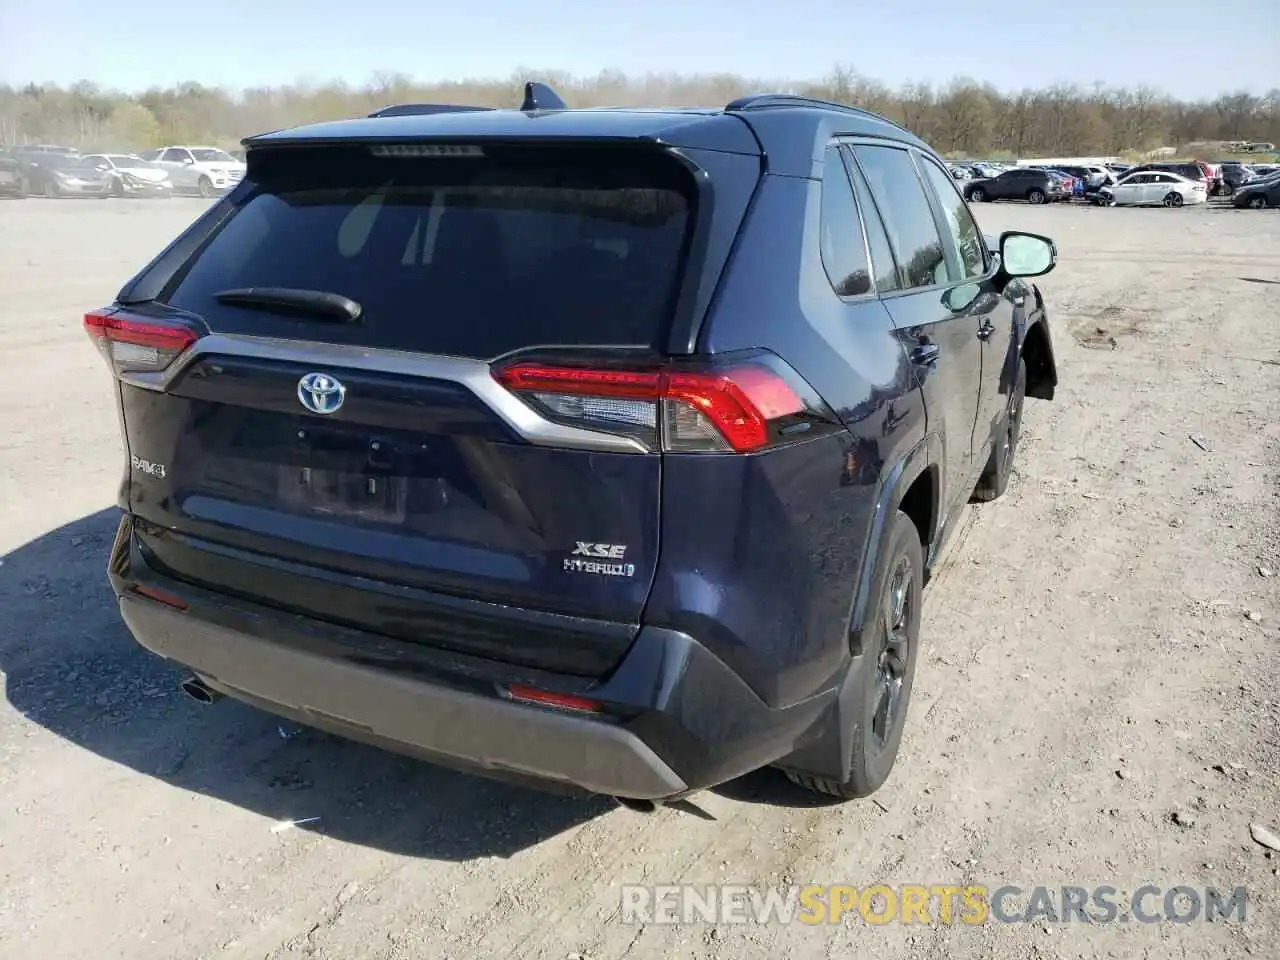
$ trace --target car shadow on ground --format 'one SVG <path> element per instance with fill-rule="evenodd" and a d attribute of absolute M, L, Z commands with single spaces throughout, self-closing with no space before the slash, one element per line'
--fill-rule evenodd
<path fill-rule="evenodd" d="M 548 794 L 454 772 L 291 724 L 229 699 L 205 708 L 179 692 L 183 671 L 138 647 L 123 624 L 105 574 L 106 558 L 120 514 L 111 507 L 68 524 L 0 557 L 0 610 L 6 611 L 0 631 L 0 671 L 5 676 L 7 701 L 26 718 L 88 751 L 171 785 L 230 803 L 277 821 L 320 818 L 299 828 L 338 839 L 409 856 L 455 861 L 491 856 L 506 857 L 614 809 L 614 801 L 604 798 Z"/>

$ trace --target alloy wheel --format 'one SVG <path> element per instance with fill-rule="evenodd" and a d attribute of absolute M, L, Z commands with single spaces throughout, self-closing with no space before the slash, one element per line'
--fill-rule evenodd
<path fill-rule="evenodd" d="M 874 695 L 875 706 L 871 724 L 872 740 L 876 749 L 883 749 L 891 739 L 901 719 L 903 688 L 910 651 L 909 625 L 911 621 L 913 599 L 911 595 L 912 571 L 910 557 L 902 556 L 898 560 L 887 582 L 881 647 L 877 656 Z"/>

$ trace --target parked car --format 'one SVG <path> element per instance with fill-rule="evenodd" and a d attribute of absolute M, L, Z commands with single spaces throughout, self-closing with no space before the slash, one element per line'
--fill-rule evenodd
<path fill-rule="evenodd" d="M 1197 161 L 1170 161 L 1149 163 L 1135 166 L 1126 171 L 1127 174 L 1155 171 L 1172 173 L 1187 179 L 1203 181 L 1208 195 L 1212 195 L 1217 188 L 1217 181 L 1213 175 L 1211 168 L 1207 164 Z"/>
<path fill-rule="evenodd" d="M 50 198 L 67 197 L 106 197 L 112 194 L 112 180 L 109 174 L 78 156 L 51 152 L 40 153 L 28 153 L 21 155 L 26 192 Z"/>
<path fill-rule="evenodd" d="M 1255 179 L 1256 175 L 1252 168 L 1239 162 L 1226 162 L 1221 165 L 1222 175 L 1220 194 L 1227 196 L 1231 196 L 1243 185 Z"/>
<path fill-rule="evenodd" d="M 566 108 L 546 86 L 529 84 L 522 107 L 326 122 L 249 139 L 254 178 L 231 191 L 84 323 L 113 373 L 128 452 L 109 573 L 125 622 L 143 646 L 192 670 L 184 689 L 203 703 L 228 694 L 319 727 L 466 769 L 642 800 L 672 798 L 774 763 L 807 788 L 841 797 L 866 796 L 885 782 L 899 750 L 918 657 L 922 589 L 969 500 L 998 498 L 1009 482 L 1026 397 L 1053 398 L 1057 378 L 1043 295 L 1029 279 L 1052 270 L 1057 252 L 1049 239 L 1015 230 L 984 239 L 940 155 L 902 128 L 871 113 L 789 95 L 747 96 L 711 113 Z"/>
<path fill-rule="evenodd" d="M 1047 168 L 1049 173 L 1058 177 L 1062 184 L 1064 189 L 1072 196 L 1082 196 L 1084 191 L 1084 181 L 1076 177 L 1062 169 L 1056 168 Z"/>
<path fill-rule="evenodd" d="M 1106 184 L 1115 182 L 1117 178 L 1110 170 L 1100 165 L 1075 166 L 1070 165 L 1057 168 L 1070 175 L 1078 181 L 1080 185 L 1078 193 L 1086 194 L 1092 194 Z"/>
<path fill-rule="evenodd" d="M 965 183 L 963 188 L 965 199 L 974 202 L 997 200 L 1024 200 L 1036 204 L 1071 199 L 1071 189 L 1065 185 L 1062 177 L 1045 170 L 1030 168 L 1015 168 L 1004 172 L 993 178 L 977 179 Z"/>
<path fill-rule="evenodd" d="M 954 179 L 959 180 L 968 180 L 974 178 L 974 173 L 970 168 L 960 165 L 952 165 L 948 168 Z"/>
<path fill-rule="evenodd" d="M 157 165 L 168 172 L 175 190 L 185 192 L 193 192 L 205 197 L 213 197 L 240 182 L 246 169 L 245 164 L 224 151 L 214 147 L 169 146 L 141 153 L 144 159 Z"/>
<path fill-rule="evenodd" d="M 1002 165 L 982 163 L 972 164 L 970 168 L 973 172 L 975 178 L 993 178 L 1000 175 L 1007 168 Z"/>
<path fill-rule="evenodd" d="M 0 195 L 20 197 L 25 197 L 27 192 L 24 178 L 22 161 L 16 155 L 4 150 L 0 150 Z"/>
<path fill-rule="evenodd" d="M 82 159 L 107 172 L 112 180 L 112 192 L 117 196 L 147 196 L 172 197 L 173 187 L 168 171 L 133 154 L 87 154 Z"/>
<path fill-rule="evenodd" d="M 1180 207 L 1186 204 L 1205 203 L 1209 197 L 1204 180 L 1194 180 L 1161 170 L 1127 174 L 1115 184 L 1102 188 L 1096 195 L 1096 204 L 1109 206 L 1126 205 L 1162 205 L 1168 207 Z"/>
<path fill-rule="evenodd" d="M 80 156 L 80 152 L 77 148 L 68 146 L 49 144 L 27 144 L 15 148 L 14 152 L 26 154 L 55 154 L 68 157 Z"/>
<path fill-rule="evenodd" d="M 1255 209 L 1280 208 L 1280 172 L 1270 176 L 1254 180 L 1244 184 L 1236 190 L 1233 196 L 1233 205 L 1238 208 L 1251 208 Z"/>

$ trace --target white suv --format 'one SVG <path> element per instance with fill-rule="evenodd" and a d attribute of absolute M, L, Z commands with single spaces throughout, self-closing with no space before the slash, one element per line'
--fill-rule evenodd
<path fill-rule="evenodd" d="M 212 197 L 233 186 L 243 178 L 247 166 L 226 152 L 214 147 L 188 146 L 170 146 L 148 151 L 141 156 L 168 171 L 176 191 L 193 191 L 204 197 Z"/>

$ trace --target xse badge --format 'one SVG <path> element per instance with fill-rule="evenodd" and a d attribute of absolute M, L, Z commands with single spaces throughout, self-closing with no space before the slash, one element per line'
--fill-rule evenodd
<path fill-rule="evenodd" d="M 626 545 L 577 541 L 575 547 L 570 556 L 564 559 L 563 567 L 566 572 L 583 573 L 602 576 L 631 577 L 635 575 L 635 564 L 619 562 L 615 563 L 601 561 L 615 560 L 622 561 L 627 549 Z"/>

